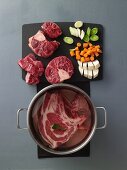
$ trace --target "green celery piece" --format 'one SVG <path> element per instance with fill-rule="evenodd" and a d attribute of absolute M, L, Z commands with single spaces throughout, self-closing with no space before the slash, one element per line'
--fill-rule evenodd
<path fill-rule="evenodd" d="M 96 35 L 92 35 L 90 38 L 91 41 L 98 41 L 99 39 L 100 38 Z"/>
<path fill-rule="evenodd" d="M 64 39 L 63 39 L 65 43 L 69 44 L 73 44 L 74 41 L 73 40 L 71 37 L 64 37 Z"/>
<path fill-rule="evenodd" d="M 86 34 L 83 39 L 85 42 L 89 42 L 89 36 Z"/>
<path fill-rule="evenodd" d="M 98 33 L 98 28 L 96 27 L 91 30 L 91 35 L 94 35 Z"/>
<path fill-rule="evenodd" d="M 86 33 L 89 37 L 90 36 L 91 30 L 90 26 L 89 28 L 88 26 Z"/>

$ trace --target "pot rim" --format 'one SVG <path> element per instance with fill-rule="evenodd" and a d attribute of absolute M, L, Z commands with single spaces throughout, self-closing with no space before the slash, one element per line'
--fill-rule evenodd
<path fill-rule="evenodd" d="M 27 114 L 27 124 L 28 130 L 32 138 L 35 142 L 38 145 L 43 149 L 48 152 L 53 154 L 60 155 L 65 155 L 74 153 L 78 151 L 88 144 L 89 140 L 90 141 L 94 134 L 96 129 L 97 123 L 97 113 L 94 105 L 91 99 L 86 92 L 81 89 L 80 88 L 73 85 L 68 84 L 64 83 L 58 83 L 60 84 L 56 84 L 50 85 L 44 88 L 37 93 L 32 99 L 28 107 Z M 60 151 L 49 148 L 45 146 L 34 137 L 36 136 L 34 136 L 29 123 L 31 109 L 33 105 L 40 95 L 44 94 L 45 92 L 54 88 L 60 88 L 62 87 L 69 88 L 73 90 L 79 91 L 81 93 L 86 97 L 88 101 L 91 105 L 93 109 L 94 115 L 94 121 L 91 131 L 85 141 L 82 142 L 82 143 L 75 147 L 67 150 L 65 151 Z"/>

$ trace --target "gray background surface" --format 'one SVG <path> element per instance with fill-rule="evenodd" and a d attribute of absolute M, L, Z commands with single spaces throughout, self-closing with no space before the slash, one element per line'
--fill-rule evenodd
<path fill-rule="evenodd" d="M 127 89 L 126 91 L 127 83 L 127 42 L 126 44 L 127 36 L 127 0 L 65 0 L 67 1 L 59 0 L 46 0 L 48 1 L 40 0 L 5 0 L 0 2 L 0 81 L 0 170 L 14 169 L 15 170 L 21 169 L 23 170 L 27 169 L 62 170 L 108 170 L 126 170 L 127 166 L 127 108 L 126 110 L 127 102 Z M 104 77 L 103 81 L 91 82 L 91 96 L 96 106 L 104 106 L 107 108 L 108 116 L 108 127 L 104 130 L 98 130 L 92 140 L 91 145 L 91 154 L 90 158 L 69 158 L 49 159 L 37 160 L 36 146 L 27 131 L 18 131 L 16 128 L 16 110 L 21 107 L 26 107 L 36 92 L 36 88 L 26 85 L 24 81 L 21 78 L 21 71 L 16 62 L 21 58 L 21 49 L 22 25 L 26 23 L 36 23 L 48 20 L 56 21 L 71 21 L 82 20 L 85 22 L 98 23 L 103 25 L 105 30 L 104 35 L 105 35 L 104 44 Z M 26 125 L 25 118 L 25 114 L 24 112 L 23 125 L 24 127 Z"/>

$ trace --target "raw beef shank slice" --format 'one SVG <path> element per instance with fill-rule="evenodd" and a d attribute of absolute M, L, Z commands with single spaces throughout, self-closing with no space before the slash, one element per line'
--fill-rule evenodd
<path fill-rule="evenodd" d="M 60 44 L 60 43 L 54 40 L 55 41 L 50 41 L 46 40 L 46 39 L 42 31 L 39 30 L 35 35 L 29 38 L 29 44 L 28 44 L 29 46 L 35 54 L 41 57 L 46 58 L 52 55 L 58 47 Z"/>
<path fill-rule="evenodd" d="M 50 61 L 46 68 L 45 72 L 45 76 L 48 82 L 52 84 L 63 82 L 65 80 L 70 79 L 72 75 L 74 72 L 74 68 L 72 63 L 70 59 L 69 59 L 65 56 L 61 56 L 57 57 Z"/>
<path fill-rule="evenodd" d="M 46 22 L 44 23 L 43 23 L 41 27 L 42 27 L 42 29 L 47 36 L 51 38 L 56 38 L 62 34 L 62 32 L 60 28 L 56 23 L 52 22 Z"/>

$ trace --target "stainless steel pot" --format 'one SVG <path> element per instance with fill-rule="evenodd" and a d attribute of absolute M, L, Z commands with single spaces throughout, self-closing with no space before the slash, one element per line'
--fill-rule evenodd
<path fill-rule="evenodd" d="M 62 155 L 70 154 L 76 152 L 84 147 L 92 138 L 94 134 L 96 129 L 103 129 L 106 127 L 107 123 L 107 116 L 106 109 L 103 107 L 95 107 L 89 96 L 82 90 L 79 88 L 72 85 L 67 84 L 63 83 L 65 84 L 60 83 L 62 84 L 57 84 L 48 86 L 37 93 L 33 98 L 30 103 L 27 110 L 27 108 L 22 108 L 17 111 L 17 128 L 21 130 L 24 129 L 28 129 L 29 132 L 31 136 L 36 143 L 38 145 L 43 149 L 47 151 L 48 152 L 55 154 Z M 45 145 L 45 142 L 42 142 L 42 141 L 39 136 L 36 132 L 33 125 L 32 112 L 32 110 L 35 104 L 40 97 L 46 92 L 50 90 L 57 89 L 62 89 L 60 88 L 68 89 L 72 90 L 78 93 L 81 93 L 86 98 L 91 110 L 92 121 L 92 125 L 88 136 L 78 145 L 71 148 L 62 150 L 56 149 L 52 149 Z M 19 122 L 19 115 L 21 111 L 22 111 L 25 110 L 27 111 L 27 128 L 21 128 Z M 96 110 L 98 109 L 102 109 L 104 112 L 105 121 L 104 119 L 104 125 L 100 127 L 97 127 L 97 114 Z"/>

